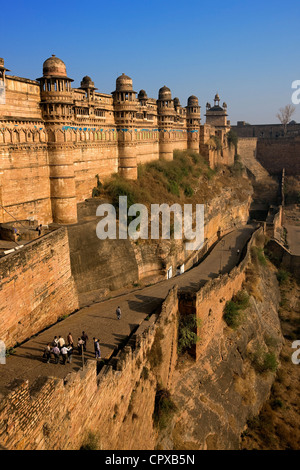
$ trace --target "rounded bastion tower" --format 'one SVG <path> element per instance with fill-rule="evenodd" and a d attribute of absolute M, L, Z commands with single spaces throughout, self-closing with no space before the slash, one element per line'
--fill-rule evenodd
<path fill-rule="evenodd" d="M 159 136 L 159 158 L 167 160 L 173 160 L 173 143 L 171 137 L 171 132 L 174 126 L 176 113 L 174 107 L 174 103 L 172 99 L 171 92 L 169 88 L 164 85 L 159 91 L 157 103 L 158 118 Z"/>
<path fill-rule="evenodd" d="M 136 96 L 136 92 L 133 90 L 132 79 L 123 73 L 123 74 L 116 79 L 116 90 L 112 92 L 113 98 L 116 127 L 117 125 L 118 143 L 119 167 L 119 172 L 124 178 L 135 180 L 137 177 L 136 137 L 135 134 L 136 116 L 138 103 Z"/>
<path fill-rule="evenodd" d="M 71 85 L 72 80 L 67 76 L 66 67 L 63 61 L 54 55 L 43 63 L 43 76 L 39 79 L 41 91 L 41 102 L 42 112 L 48 136 L 48 148 L 50 175 L 50 190 L 53 222 L 63 224 L 69 224 L 77 222 L 77 206 L 72 143 L 67 141 L 66 127 L 72 125 L 73 115 L 73 105 Z"/>
<path fill-rule="evenodd" d="M 192 95 L 188 98 L 187 105 L 186 110 L 187 108 L 187 141 L 188 149 L 194 150 L 199 152 L 199 142 L 200 120 L 200 108 L 197 96 Z"/>

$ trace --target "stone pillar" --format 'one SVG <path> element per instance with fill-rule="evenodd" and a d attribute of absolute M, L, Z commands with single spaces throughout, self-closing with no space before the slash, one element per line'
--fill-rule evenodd
<path fill-rule="evenodd" d="M 125 130 L 119 129 L 118 134 L 118 142 L 119 164 L 119 174 L 126 179 L 135 180 L 137 179 L 137 165 L 136 146 L 135 137 L 133 129 L 127 129 Z"/>
<path fill-rule="evenodd" d="M 63 146 L 59 147 L 51 145 L 48 149 L 50 172 L 50 190 L 53 222 L 61 224 L 71 224 L 77 222 L 77 205 L 74 168 L 72 153 L 72 147 L 68 146 Z"/>
<path fill-rule="evenodd" d="M 171 139 L 170 138 L 169 131 L 164 129 L 161 129 L 159 133 L 159 159 L 168 161 L 172 161 L 173 159 L 173 143 Z"/>

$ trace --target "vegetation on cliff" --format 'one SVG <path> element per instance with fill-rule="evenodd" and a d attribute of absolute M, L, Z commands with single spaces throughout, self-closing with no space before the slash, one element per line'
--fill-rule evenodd
<path fill-rule="evenodd" d="M 153 416 L 153 421 L 156 427 L 160 430 L 166 429 L 174 415 L 177 410 L 177 407 L 173 401 L 170 392 L 166 389 L 162 388 L 158 388 L 155 398 L 155 404 Z"/>
<path fill-rule="evenodd" d="M 231 300 L 226 303 L 224 311 L 224 319 L 228 326 L 234 329 L 238 328 L 242 322 L 244 317 L 244 312 L 249 305 L 249 296 L 247 292 L 243 290 L 237 293 Z"/>
<path fill-rule="evenodd" d="M 242 177 L 241 171 L 237 172 L 237 163 L 230 168 L 222 167 L 212 170 L 205 159 L 197 153 L 192 151 L 174 151 L 174 157 L 173 161 L 158 160 L 144 164 L 138 165 L 138 179 L 134 181 L 126 180 L 118 174 L 113 175 L 110 179 L 103 183 L 103 189 L 98 183 L 93 194 L 109 200 L 118 208 L 119 196 L 127 196 L 128 206 L 138 202 L 148 206 L 154 203 L 207 203 L 215 196 L 220 195 L 225 187 L 236 188 L 237 197 L 244 201 L 249 195 L 250 185 L 248 180 Z"/>
<path fill-rule="evenodd" d="M 199 321 L 194 314 L 190 314 L 181 317 L 180 319 L 178 333 L 178 354 L 183 354 L 187 351 L 191 349 L 195 345 L 196 345 L 200 338 L 199 338 L 197 334 L 197 330 L 201 325 L 200 319 Z"/>

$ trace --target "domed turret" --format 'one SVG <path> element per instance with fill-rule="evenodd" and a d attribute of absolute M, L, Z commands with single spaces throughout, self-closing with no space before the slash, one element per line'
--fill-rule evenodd
<path fill-rule="evenodd" d="M 43 76 L 46 77 L 62 77 L 67 78 L 66 67 L 65 63 L 54 55 L 51 55 L 53 56 L 49 58 L 44 62 L 43 67 Z"/>
<path fill-rule="evenodd" d="M 132 79 L 128 76 L 123 73 L 123 74 L 116 79 L 116 90 L 117 92 L 124 91 L 124 92 L 133 91 Z"/>
<path fill-rule="evenodd" d="M 138 94 L 138 99 L 141 100 L 148 99 L 148 97 L 146 91 L 142 89 Z"/>
<path fill-rule="evenodd" d="M 188 99 L 187 104 L 189 106 L 198 106 L 199 104 L 198 99 L 195 95 L 191 95 Z"/>
<path fill-rule="evenodd" d="M 171 91 L 168 87 L 164 86 L 159 90 L 158 99 L 161 100 L 170 100 L 172 99 L 171 95 Z"/>
<path fill-rule="evenodd" d="M 180 101 L 178 97 L 175 97 L 173 101 L 174 101 L 174 107 L 177 108 L 181 106 Z"/>
<path fill-rule="evenodd" d="M 84 76 L 81 82 L 81 88 L 94 88 L 94 83 L 90 77 L 89 76 L 85 76 L 85 78 Z"/>
<path fill-rule="evenodd" d="M 228 127 L 227 122 L 227 106 L 226 102 L 223 103 L 223 107 L 220 106 L 220 97 L 218 93 L 217 92 L 214 98 L 214 105 L 212 108 L 208 103 L 206 106 L 206 123 L 210 125 L 214 126 L 217 128 L 221 128 L 225 129 Z"/>
<path fill-rule="evenodd" d="M 88 76 L 86 76 L 82 78 L 80 89 L 84 90 L 89 101 L 92 97 L 93 100 L 95 98 L 94 91 L 98 89 L 96 87 L 95 89 L 94 83 L 90 77 Z"/>

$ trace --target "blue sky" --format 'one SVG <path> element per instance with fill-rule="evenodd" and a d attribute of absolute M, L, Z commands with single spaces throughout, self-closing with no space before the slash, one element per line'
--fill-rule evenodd
<path fill-rule="evenodd" d="M 11 74 L 34 79 L 41 76 L 43 60 L 54 54 L 66 62 L 68 76 L 74 79 L 74 86 L 79 86 L 83 75 L 91 76 L 100 92 L 109 93 L 115 89 L 115 79 L 123 72 L 132 77 L 135 90 L 145 89 L 150 97 L 157 98 L 159 88 L 166 84 L 171 89 L 173 97 L 178 96 L 183 107 L 191 94 L 198 96 L 202 110 L 202 122 L 204 118 L 206 101 L 212 101 L 216 91 L 228 105 L 229 118 L 234 125 L 238 119 L 254 123 L 275 123 L 278 109 L 290 103 L 292 92 L 291 85 L 294 80 L 300 80 L 299 46 L 300 42 L 300 0 L 285 1 L 251 0 L 204 1 L 200 0 L 165 1 L 149 0 L 121 0 L 57 1 L 17 0 L 13 2 L 1 2 L 1 43 L 0 54 Z M 293 118 L 300 123 L 300 105 L 298 105 Z"/>

